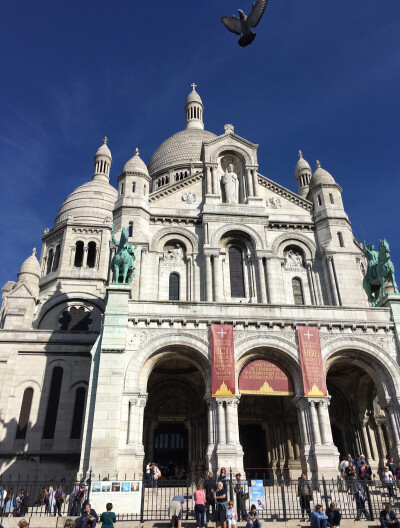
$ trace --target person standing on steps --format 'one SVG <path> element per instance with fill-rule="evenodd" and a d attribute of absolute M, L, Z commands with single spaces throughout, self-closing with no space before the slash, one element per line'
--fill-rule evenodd
<path fill-rule="evenodd" d="M 305 473 L 302 473 L 299 479 L 298 488 L 298 496 L 300 500 L 300 504 L 302 517 L 301 522 L 305 522 L 305 511 L 309 519 L 311 518 L 311 508 L 310 503 L 313 499 L 313 489 Z"/>

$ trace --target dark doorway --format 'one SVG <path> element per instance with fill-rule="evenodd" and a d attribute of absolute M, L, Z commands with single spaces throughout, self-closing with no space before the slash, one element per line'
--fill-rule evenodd
<path fill-rule="evenodd" d="M 154 434 L 154 454 L 155 460 L 160 466 L 165 467 L 170 466 L 172 463 L 175 467 L 179 466 L 188 467 L 188 456 L 187 431 L 184 424 L 160 424 Z M 168 475 L 173 478 L 178 475 Z"/>
<path fill-rule="evenodd" d="M 262 478 L 267 464 L 266 455 L 266 448 L 265 433 L 260 424 L 256 424 L 239 424 L 239 437 L 244 453 L 244 467 L 247 475 L 251 478 Z"/>

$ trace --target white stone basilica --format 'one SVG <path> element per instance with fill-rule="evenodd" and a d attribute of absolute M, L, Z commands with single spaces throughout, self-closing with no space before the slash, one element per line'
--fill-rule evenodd
<path fill-rule="evenodd" d="M 194 86 L 185 103 L 186 128 L 167 139 L 155 152 L 147 166 L 136 152 L 119 173 L 117 190 L 109 183 L 112 158 L 106 139 L 95 155 L 93 179 L 73 191 L 61 206 L 52 228 L 44 231 L 40 259 L 33 253 L 22 265 L 15 281 L 5 283 L 0 314 L 0 474 L 34 479 L 46 475 L 86 474 L 90 468 L 98 475 L 139 474 L 146 460 L 154 460 L 161 466 L 172 461 L 192 473 L 223 466 L 273 475 L 278 466 L 296 474 L 301 468 L 318 477 L 336 474 L 340 453 L 365 454 L 376 470 L 389 453 L 398 458 L 400 450 L 399 296 L 390 293 L 378 307 L 370 308 L 362 284 L 366 263 L 361 246 L 355 239 L 342 200 L 342 189 L 318 161 L 314 174 L 300 152 L 295 172 L 299 192 L 292 192 L 258 171 L 257 145 L 237 135 L 230 124 L 220 135 L 204 130 L 202 101 Z M 229 398 L 211 397 L 210 324 L 233 324 L 236 368 L 236 395 Z M 260 357 L 273 360 L 291 373 L 295 396 L 240 394 L 237 380 L 244 367 Z M 305 398 L 296 330 L 298 325 L 318 327 L 329 397 Z M 135 276 L 131 285 L 111 285 L 110 261 L 115 247 L 110 243 L 112 224 L 118 240 L 122 227 L 129 228 L 130 242 L 136 244 Z"/>

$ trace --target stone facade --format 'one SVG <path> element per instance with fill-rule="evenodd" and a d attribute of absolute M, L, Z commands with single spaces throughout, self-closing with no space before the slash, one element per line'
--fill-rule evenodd
<path fill-rule="evenodd" d="M 264 176 L 258 170 L 257 145 L 238 136 L 229 124 L 220 136 L 204 130 L 202 100 L 193 89 L 185 105 L 186 127 L 161 144 L 146 167 L 137 150 L 118 176 L 118 191 L 108 183 L 112 158 L 106 139 L 95 155 L 94 178 L 74 191 L 61 206 L 53 228 L 44 232 L 40 261 L 34 254 L 23 263 L 16 281 L 5 284 L 0 315 L 0 439 L 1 474 L 37 476 L 93 471 L 98 475 L 141 474 L 146 459 L 167 465 L 170 460 L 193 473 L 222 465 L 250 472 L 256 468 L 273 478 L 277 469 L 292 472 L 303 469 L 316 476 L 336 474 L 339 452 L 365 453 L 376 470 L 389 452 L 398 458 L 400 448 L 399 295 L 389 294 L 377 309 L 369 306 L 362 285 L 366 264 L 360 244 L 355 240 L 341 197 L 342 189 L 318 161 L 314 175 L 300 152 L 295 171 L 297 194 Z M 269 358 L 288 369 L 295 387 L 295 397 L 235 395 L 230 398 L 211 398 L 210 325 L 215 322 L 234 325 L 236 377 L 252 359 Z M 319 327 L 329 398 L 304 398 L 296 325 Z M 117 236 L 122 227 L 130 228 L 130 242 L 137 244 L 135 277 L 131 285 L 111 285 L 109 265 L 114 249 L 110 244 L 112 223 Z"/>

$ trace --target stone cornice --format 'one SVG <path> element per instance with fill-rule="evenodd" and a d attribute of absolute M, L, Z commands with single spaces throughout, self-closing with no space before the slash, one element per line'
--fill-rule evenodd
<path fill-rule="evenodd" d="M 185 188 L 197 181 L 201 181 L 204 177 L 202 171 L 192 175 L 184 179 L 169 185 L 163 187 L 152 192 L 149 197 L 149 202 L 151 203 L 161 198 L 168 196 Z"/>
<path fill-rule="evenodd" d="M 276 183 L 264 176 L 258 173 L 258 182 L 261 186 L 266 188 L 270 190 L 278 195 L 299 206 L 308 211 L 312 211 L 313 207 L 313 203 L 301 197 L 293 192 Z"/>

